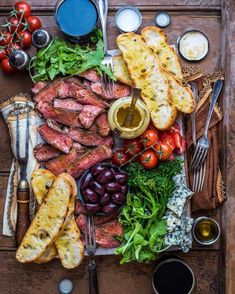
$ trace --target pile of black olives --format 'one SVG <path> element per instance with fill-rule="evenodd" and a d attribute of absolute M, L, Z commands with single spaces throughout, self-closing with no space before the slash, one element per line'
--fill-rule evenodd
<path fill-rule="evenodd" d="M 87 213 L 97 213 L 101 212 L 106 214 L 110 214 L 116 211 L 121 206 L 125 203 L 126 199 L 127 187 L 127 182 L 128 178 L 126 173 L 118 168 L 114 166 L 107 164 L 98 164 L 85 174 L 81 179 L 81 196 Z"/>

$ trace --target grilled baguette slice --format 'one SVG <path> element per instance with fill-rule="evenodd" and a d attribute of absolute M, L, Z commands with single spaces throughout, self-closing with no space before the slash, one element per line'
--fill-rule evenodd
<path fill-rule="evenodd" d="M 149 110 L 153 123 L 158 130 L 167 130 L 175 121 L 177 114 L 177 109 L 171 104 L 168 83 L 165 77 L 164 73 L 161 69 L 158 59 L 154 53 L 146 44 L 141 36 L 133 33 L 127 33 L 117 36 L 117 44 L 122 54 L 133 82 L 134 86 L 142 90 L 141 95 Z"/>
<path fill-rule="evenodd" d="M 70 200 L 73 196 L 73 191 L 74 179 L 63 173 L 55 179 L 45 198 L 42 203 L 37 212 L 17 251 L 16 254 L 16 259 L 20 262 L 25 263 L 33 261 L 40 257 L 42 254 L 55 240 L 63 227 L 64 222 L 66 218 L 69 208 L 68 208 Z"/>
<path fill-rule="evenodd" d="M 46 263 L 50 261 L 56 257 L 57 253 L 57 252 L 56 248 L 54 244 L 51 245 L 45 250 L 40 257 L 33 261 L 36 262 L 34 263 L 42 264 Z"/>
<path fill-rule="evenodd" d="M 165 73 L 169 83 L 171 96 L 172 104 L 180 111 L 187 114 L 191 113 L 194 109 L 195 105 L 194 97 L 190 87 L 183 87 L 180 82 L 173 77 L 167 72 Z"/>
<path fill-rule="evenodd" d="M 133 85 L 128 69 L 124 60 L 122 56 L 121 55 L 117 55 L 113 57 L 113 63 L 114 75 L 116 79 L 130 86 L 134 86 Z"/>
<path fill-rule="evenodd" d="M 167 37 L 165 33 L 160 29 L 155 26 L 148 26 L 150 27 L 145 27 L 141 32 L 141 34 L 149 48 L 151 48 L 157 56 L 158 56 L 161 67 L 165 70 L 181 83 L 182 83 L 183 77 L 182 71 L 178 56 L 175 52 L 175 51 L 167 42 Z"/>

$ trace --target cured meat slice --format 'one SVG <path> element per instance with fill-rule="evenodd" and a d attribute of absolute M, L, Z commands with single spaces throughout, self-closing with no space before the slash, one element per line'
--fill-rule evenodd
<path fill-rule="evenodd" d="M 102 113 L 103 112 L 103 108 L 97 106 L 89 105 L 84 105 L 83 109 L 79 114 L 79 119 L 81 123 L 86 129 L 90 128 L 93 123 L 98 115 Z"/>
<path fill-rule="evenodd" d="M 109 147 L 105 145 L 101 145 L 87 152 L 77 161 L 72 164 L 66 171 L 67 172 L 75 178 L 79 177 L 86 169 L 88 169 L 94 165 L 98 163 L 108 159 L 111 158 L 112 154 L 112 149 Z"/>
<path fill-rule="evenodd" d="M 107 139 L 101 136 L 97 133 L 91 131 L 87 131 L 76 128 L 71 127 L 68 133 L 68 136 L 75 141 L 78 142 L 83 145 L 88 146 L 98 146 L 104 144 L 104 142 L 107 142 Z"/>
<path fill-rule="evenodd" d="M 47 87 L 47 82 L 40 81 L 36 83 L 35 83 L 34 87 L 31 89 L 32 93 L 36 94 L 40 92 L 46 85 Z"/>
<path fill-rule="evenodd" d="M 122 84 L 118 83 L 114 83 L 114 86 L 113 95 L 109 95 L 111 94 L 107 91 L 104 92 L 101 85 L 101 82 L 97 82 L 95 83 L 91 83 L 91 85 L 90 87 L 93 92 L 107 99 L 115 99 L 123 97 L 130 96 L 131 93 L 130 88 L 129 86 Z"/>
<path fill-rule="evenodd" d="M 116 219 L 117 217 L 118 219 L 119 213 L 118 209 L 117 211 L 116 211 L 109 215 L 101 216 L 95 216 L 94 218 L 94 222 L 96 226 L 98 226 L 109 222 Z"/>
<path fill-rule="evenodd" d="M 75 100 L 76 99 L 70 98 L 66 98 L 64 99 L 55 99 L 54 102 L 54 107 L 57 108 L 72 111 L 82 111 L 83 109 L 83 105 L 82 105 Z"/>
<path fill-rule="evenodd" d="M 64 82 L 61 80 L 57 80 L 53 82 L 42 88 L 34 97 L 35 102 L 38 103 L 41 101 L 47 102 L 51 102 L 52 103 L 54 99 L 58 96 L 58 91 L 56 90 L 60 87 L 62 87 L 65 82 Z"/>
<path fill-rule="evenodd" d="M 107 115 L 108 114 L 104 113 L 97 117 L 97 118 L 95 122 L 96 126 L 98 127 L 98 131 L 101 136 L 107 136 L 110 132 L 111 131 L 108 121 Z"/>
<path fill-rule="evenodd" d="M 34 156 L 38 161 L 43 162 L 41 161 L 46 161 L 54 158 L 60 155 L 61 155 L 62 152 L 59 150 L 48 144 L 37 144 L 33 150 Z"/>
<path fill-rule="evenodd" d="M 78 75 L 92 82 L 98 82 L 100 80 L 100 76 L 98 75 L 97 71 L 93 69 L 88 69 L 90 70 L 87 70 L 84 72 Z"/>
<path fill-rule="evenodd" d="M 37 129 L 40 134 L 47 143 L 60 150 L 65 153 L 69 153 L 70 149 L 71 149 L 73 142 L 71 138 L 65 134 L 59 132 L 54 130 L 47 125 L 48 124 L 44 124 L 40 126 Z"/>
<path fill-rule="evenodd" d="M 119 236 L 119 237 L 123 235 L 123 228 L 121 224 L 116 220 L 114 220 L 109 222 L 108 222 L 104 224 L 103 224 L 100 226 L 99 227 L 103 232 L 110 236 L 115 237 Z"/>
<path fill-rule="evenodd" d="M 68 154 L 64 154 L 60 156 L 48 161 L 44 164 L 46 168 L 54 174 L 57 175 L 65 171 L 72 163 L 80 158 L 85 152 L 84 150 L 80 151 L 75 149 L 72 149 Z"/>
<path fill-rule="evenodd" d="M 72 112 L 60 109 L 57 109 L 52 106 L 52 104 L 46 102 L 40 101 L 36 106 L 36 108 L 44 118 L 54 120 L 65 125 L 80 127 L 82 127 L 81 123 L 79 121 L 78 113 L 74 112 Z"/>

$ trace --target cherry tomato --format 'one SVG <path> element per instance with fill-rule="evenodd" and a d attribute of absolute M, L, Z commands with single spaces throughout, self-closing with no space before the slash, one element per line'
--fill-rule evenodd
<path fill-rule="evenodd" d="M 176 147 L 175 151 L 177 154 L 181 154 L 185 151 L 186 147 L 186 141 L 179 132 L 176 132 L 172 134 L 172 136 L 175 142 Z"/>
<path fill-rule="evenodd" d="M 112 157 L 112 160 L 113 164 L 116 164 L 114 165 L 119 166 L 126 163 L 129 159 L 128 155 L 126 154 L 125 154 L 124 150 L 120 149 L 120 150 L 115 151 Z"/>
<path fill-rule="evenodd" d="M 0 60 L 4 59 L 5 57 L 6 59 L 7 53 L 5 49 L 0 49 Z"/>
<path fill-rule="evenodd" d="M 15 43 L 11 43 L 8 49 L 7 49 L 9 54 L 14 50 L 21 50 L 22 48 L 20 43 L 18 42 L 13 42 Z"/>
<path fill-rule="evenodd" d="M 9 74 L 11 74 L 15 72 L 16 71 L 10 64 L 8 58 L 4 58 L 1 63 L 1 67 L 4 73 Z"/>
<path fill-rule="evenodd" d="M 141 140 L 142 144 L 145 148 L 148 147 L 149 147 L 156 143 L 158 139 L 158 132 L 154 130 L 146 130 L 141 136 Z"/>
<path fill-rule="evenodd" d="M 124 150 L 126 154 L 130 157 L 131 157 L 137 154 L 142 150 L 142 146 L 139 140 L 137 139 L 133 139 L 131 140 L 126 140 L 126 142 L 124 144 Z"/>
<path fill-rule="evenodd" d="M 175 122 L 174 125 L 171 126 L 169 130 L 170 133 L 180 132 L 180 125 L 179 127 L 178 123 Z"/>
<path fill-rule="evenodd" d="M 12 34 L 16 31 L 18 32 L 23 30 L 23 24 L 21 23 L 20 22 L 18 18 L 14 16 L 12 17 L 9 19 L 8 18 L 9 26 L 8 24 L 8 29 Z"/>
<path fill-rule="evenodd" d="M 26 19 L 29 26 L 30 31 L 33 32 L 38 29 L 41 28 L 41 23 L 40 19 L 35 16 L 28 16 L 30 17 L 26 17 L 28 18 Z"/>
<path fill-rule="evenodd" d="M 176 147 L 176 145 L 172 135 L 172 133 L 167 132 L 163 132 L 160 137 L 161 142 L 168 143 L 166 144 L 170 145 L 170 146 L 173 151 Z"/>
<path fill-rule="evenodd" d="M 6 31 L 5 32 L 1 32 L 0 39 L 0 44 L 1 46 L 5 46 L 9 44 L 12 38 L 12 36 L 10 32 Z"/>
<path fill-rule="evenodd" d="M 22 31 L 18 33 L 20 34 L 18 34 L 21 46 L 25 49 L 30 47 L 32 39 L 32 36 L 30 32 L 26 30 L 27 31 Z"/>
<path fill-rule="evenodd" d="M 154 149 L 156 150 L 156 155 L 158 156 L 159 160 L 163 161 L 167 160 L 171 157 L 172 153 L 172 148 L 167 143 L 163 142 L 158 142 L 158 143 L 154 145 Z"/>
<path fill-rule="evenodd" d="M 140 162 L 143 167 L 147 169 L 151 169 L 157 166 L 158 162 L 158 158 L 156 154 L 153 150 L 148 150 L 144 152 L 143 152 L 140 157 Z"/>
<path fill-rule="evenodd" d="M 18 1 L 20 2 L 15 3 L 14 7 L 17 12 L 19 12 L 19 16 L 20 18 L 22 14 L 23 12 L 23 14 L 26 19 L 29 15 L 30 16 L 31 11 L 31 7 L 30 6 L 27 2 L 22 1 Z"/>

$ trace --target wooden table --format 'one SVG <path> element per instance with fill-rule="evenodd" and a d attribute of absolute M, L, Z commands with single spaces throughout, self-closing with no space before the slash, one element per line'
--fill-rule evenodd
<path fill-rule="evenodd" d="M 143 22 L 142 27 L 154 24 L 154 16 L 158 10 L 167 10 L 172 16 L 172 25 L 166 29 L 171 44 L 175 44 L 179 35 L 189 29 L 195 28 L 201 30 L 208 36 L 210 44 L 210 52 L 206 59 L 197 65 L 206 73 L 221 69 L 225 72 L 226 82 L 223 101 L 220 102 L 224 112 L 224 120 L 221 128 L 222 142 L 221 162 L 226 183 L 228 201 L 216 211 L 202 213 L 206 215 L 210 215 L 219 219 L 222 229 L 221 241 L 211 248 L 194 246 L 188 254 L 178 253 L 187 263 L 191 265 L 196 274 L 198 284 L 196 293 L 200 294 L 235 293 L 235 255 L 234 251 L 235 243 L 235 167 L 234 163 L 235 157 L 234 145 L 235 141 L 235 101 L 233 97 L 235 90 L 235 0 L 149 0 L 143 1 L 129 0 L 128 4 L 138 5 L 143 15 Z M 60 279 L 66 277 L 71 278 L 75 284 L 75 293 L 83 294 L 88 293 L 87 259 L 78 269 L 69 271 L 62 268 L 59 259 L 45 265 L 38 265 L 34 264 L 22 265 L 15 261 L 15 249 L 11 239 L 0 235 L 0 262 L 1 266 L 0 285 L 0 293 L 22 294 L 29 293 L 51 294 L 58 293 L 57 286 Z M 105 294 L 113 293 L 138 294 L 145 294 L 152 293 L 151 284 L 151 275 L 154 268 L 154 263 L 148 265 L 133 263 L 125 265 L 119 265 L 119 258 L 114 256 L 97 257 L 100 293 Z M 7 183 L 12 157 L 9 138 L 4 121 L 0 118 L 1 141 L 0 152 L 0 214 L 2 219 Z M 32 85 L 27 73 L 20 73 L 10 76 L 3 75 L 0 70 L 0 81 L 1 99 L 16 93 L 29 91 Z M 53 18 L 53 11 L 56 0 L 32 0 L 28 1 L 32 6 L 33 14 L 39 16 L 42 21 L 44 28 L 49 30 L 53 35 L 60 34 Z M 118 33 L 114 23 L 115 11 L 126 2 L 115 0 L 110 0 L 110 6 L 108 22 L 109 48 L 115 48 L 115 38 Z M 1 0 L 0 13 L 1 18 L 6 15 L 15 1 L 11 0 Z M 0 222 L 0 232 L 2 232 L 2 222 Z"/>

